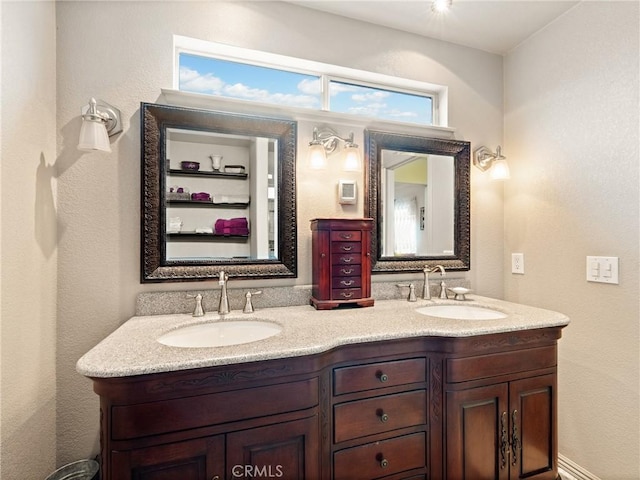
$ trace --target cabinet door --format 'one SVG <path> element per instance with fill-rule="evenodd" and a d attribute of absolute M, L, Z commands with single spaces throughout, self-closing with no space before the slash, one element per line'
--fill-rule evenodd
<path fill-rule="evenodd" d="M 511 382 L 510 387 L 510 441 L 512 454 L 511 459 L 511 479 L 556 479 L 557 473 L 556 408 L 556 375 L 544 375 Z"/>
<path fill-rule="evenodd" d="M 509 478 L 508 437 L 508 385 L 505 383 L 459 391 L 447 391 L 446 438 L 446 466 L 445 478 L 460 480 L 491 480 L 498 479 L 505 480 Z"/>
<path fill-rule="evenodd" d="M 278 478 L 282 480 L 320 479 L 320 457 L 318 417 L 314 416 L 304 419 L 231 433 L 227 437 L 227 478 L 239 479 L 263 477 Z"/>
<path fill-rule="evenodd" d="M 222 480 L 224 476 L 224 435 L 213 437 L 126 451 L 112 451 L 111 471 L 102 480 Z"/>

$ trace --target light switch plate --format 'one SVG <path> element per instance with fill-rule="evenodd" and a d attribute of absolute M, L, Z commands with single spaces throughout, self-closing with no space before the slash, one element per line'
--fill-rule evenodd
<path fill-rule="evenodd" d="M 586 277 L 587 281 L 594 282 L 614 284 L 619 284 L 619 276 L 618 272 L 619 268 L 619 257 L 613 257 L 587 256 L 586 265 Z"/>

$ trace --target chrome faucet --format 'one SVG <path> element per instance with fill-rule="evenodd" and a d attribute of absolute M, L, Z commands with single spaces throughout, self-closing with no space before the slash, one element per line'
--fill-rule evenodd
<path fill-rule="evenodd" d="M 444 280 L 441 280 L 440 287 L 441 288 L 439 296 L 440 299 L 446 299 L 448 298 L 446 290 L 447 288 L 445 283 Z M 440 271 L 441 278 L 442 276 L 443 278 L 446 274 L 445 268 L 441 265 L 436 265 L 433 269 L 434 272 L 438 270 Z"/>
<path fill-rule="evenodd" d="M 424 269 L 423 267 L 424 281 L 422 295 L 423 299 L 427 300 L 431 299 L 431 296 L 429 284 L 429 275 L 432 271 L 429 267 L 425 265 Z"/>
<path fill-rule="evenodd" d="M 218 314 L 222 315 L 230 313 L 229 305 L 229 301 L 227 291 L 228 274 L 223 271 L 221 271 L 219 275 L 219 285 L 221 286 L 221 290 L 219 303 L 218 310 Z"/>
<path fill-rule="evenodd" d="M 423 299 L 431 299 L 431 295 L 429 285 L 429 273 L 434 273 L 440 271 L 441 278 L 446 275 L 446 271 L 442 265 L 437 265 L 431 268 L 426 265 L 423 269 L 424 276 L 424 280 L 422 296 Z M 446 292 L 446 285 L 443 279 L 440 284 L 441 289 L 440 293 L 439 298 L 444 299 L 448 298 Z"/>

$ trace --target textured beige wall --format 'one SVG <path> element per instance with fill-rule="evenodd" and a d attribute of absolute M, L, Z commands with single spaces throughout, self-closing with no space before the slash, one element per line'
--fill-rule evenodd
<path fill-rule="evenodd" d="M 51 2 L 1 2 L 1 53 L 2 73 L 0 93 L 2 100 L 1 124 L 0 201 L 0 228 L 1 232 L 0 265 L 2 280 L 0 287 L 0 383 L 2 387 L 0 393 L 0 477 L 4 480 L 42 479 L 56 468 L 56 380 L 55 348 L 56 344 L 56 264 L 55 161 L 56 157 L 55 76 L 55 4 Z"/>
<path fill-rule="evenodd" d="M 525 276 L 505 274 L 505 293 L 508 300 L 550 308 L 567 314 L 572 320 L 560 341 L 559 408 L 560 452 L 602 479 L 640 479 L 639 308 L 639 58 L 639 2 L 583 2 L 505 57 L 505 152 L 511 162 L 512 178 L 506 186 L 505 219 L 505 266 L 512 251 L 525 253 Z M 618 256 L 620 260 L 620 285 L 586 283 L 586 255 Z"/>
<path fill-rule="evenodd" d="M 319 13 L 298 6 L 266 2 L 57 2 L 57 64 L 59 155 L 59 221 L 60 227 L 58 337 L 58 461 L 66 461 L 95 454 L 98 450 L 98 402 L 89 381 L 76 374 L 74 366 L 78 358 L 134 313 L 134 298 L 141 291 L 194 288 L 194 284 L 144 285 L 139 284 L 139 102 L 156 102 L 162 88 L 172 88 L 172 33 L 430 82 L 449 85 L 450 124 L 458 129 L 457 138 L 494 145 L 502 140 L 502 57 Z M 502 188 L 474 178 L 472 237 L 473 269 L 468 276 L 478 292 L 498 297 L 502 296 Z M 321 179 L 308 173 L 303 161 L 298 164 L 299 265 L 300 277 L 287 283 L 307 284 L 311 281 L 308 255 L 310 240 L 309 219 L 319 215 L 347 214 L 336 204 L 334 186 L 341 175 L 333 174 Z M 80 125 L 79 109 L 93 95 L 117 106 L 123 111 L 124 131 L 118 138 L 111 154 L 82 154 L 74 149 Z M 307 142 L 312 130 L 301 130 L 301 142 Z"/>

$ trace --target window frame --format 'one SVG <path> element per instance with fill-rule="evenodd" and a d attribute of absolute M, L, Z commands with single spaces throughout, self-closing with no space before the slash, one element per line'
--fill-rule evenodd
<path fill-rule="evenodd" d="M 180 91 L 180 53 L 206 57 L 319 77 L 321 85 L 321 111 L 332 112 L 330 108 L 329 89 L 330 81 L 418 96 L 432 98 L 432 124 L 409 122 L 418 126 L 429 127 L 448 127 L 447 103 L 448 90 L 445 86 L 378 73 L 345 67 L 239 47 L 182 36 L 174 35 L 173 89 Z M 394 121 L 377 117 L 367 117 L 392 122 Z M 365 115 L 347 114 L 364 119 Z M 275 104 L 281 107 L 287 107 L 281 104 Z M 405 121 L 397 121 L 401 123 L 408 123 Z"/>

